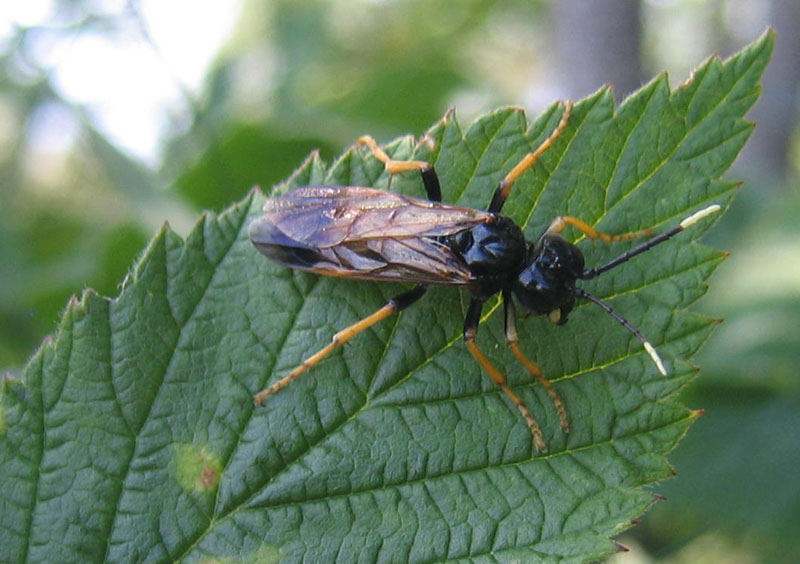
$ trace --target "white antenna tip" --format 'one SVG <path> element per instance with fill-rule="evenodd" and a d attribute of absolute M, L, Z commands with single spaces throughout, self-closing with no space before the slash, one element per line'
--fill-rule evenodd
<path fill-rule="evenodd" d="M 651 343 L 644 341 L 643 344 L 644 348 L 656 366 L 658 370 L 662 376 L 666 376 L 667 373 L 662 361 Z"/>
<path fill-rule="evenodd" d="M 722 207 L 716 203 L 697 212 L 683 220 L 680 224 L 681 229 L 685 229 L 693 225 L 699 221 L 712 214 L 718 212 Z"/>

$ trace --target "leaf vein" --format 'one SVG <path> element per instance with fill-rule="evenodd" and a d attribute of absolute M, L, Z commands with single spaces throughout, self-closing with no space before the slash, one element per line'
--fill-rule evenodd
<path fill-rule="evenodd" d="M 720 107 L 722 106 L 738 85 L 749 73 L 743 72 L 736 77 L 736 78 L 723 97 L 690 127 L 686 129 L 681 139 L 676 141 L 675 145 L 672 150 L 660 160 L 648 174 L 612 205 L 606 209 L 604 214 L 598 220 L 595 224 L 596 225 L 614 209 L 631 196 L 637 191 L 660 170 L 670 161 L 672 157 L 682 145 L 684 141 Z M 704 75 L 694 93 L 692 99 L 700 93 L 700 86 L 708 75 Z M 673 103 L 675 96 L 674 92 L 670 94 L 669 103 Z M 748 68 L 752 67 L 757 59 L 755 57 Z"/>

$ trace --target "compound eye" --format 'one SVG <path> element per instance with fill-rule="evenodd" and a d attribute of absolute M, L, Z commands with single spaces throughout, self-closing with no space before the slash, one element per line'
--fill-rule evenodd
<path fill-rule="evenodd" d="M 551 235 L 545 240 L 540 259 L 542 266 L 548 270 L 558 270 L 574 278 L 579 278 L 584 268 L 584 259 L 583 255 L 579 249 L 559 236 L 555 235 Z"/>
<path fill-rule="evenodd" d="M 549 246 L 544 248 L 542 257 L 541 262 L 542 266 L 551 269 L 555 268 L 559 266 L 559 255 L 557 251 Z"/>
<path fill-rule="evenodd" d="M 551 270 L 562 269 L 564 266 L 564 257 L 559 249 L 547 248 L 545 252 L 547 259 L 545 262 L 546 267 Z"/>

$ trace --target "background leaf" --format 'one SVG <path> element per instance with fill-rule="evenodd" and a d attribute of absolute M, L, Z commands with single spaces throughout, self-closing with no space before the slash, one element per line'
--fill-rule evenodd
<path fill-rule="evenodd" d="M 204 215 L 184 241 L 165 226 L 150 244 L 113 301 L 88 291 L 68 305 L 57 333 L 31 360 L 21 382 L 5 378 L 1 391 L 0 541 L 10 561 L 199 561 L 208 559 L 354 561 L 588 561 L 615 551 L 609 537 L 627 527 L 655 498 L 640 487 L 671 475 L 665 458 L 698 414 L 670 400 L 695 372 L 685 361 L 703 343 L 715 322 L 685 309 L 705 292 L 704 282 L 724 254 L 691 242 L 713 223 L 709 220 L 586 286 L 623 313 L 659 346 L 671 370 L 669 378 L 659 376 L 635 340 L 595 307 L 579 307 L 568 326 L 558 328 L 533 316 L 520 324 L 524 351 L 541 363 L 565 401 L 573 430 L 565 437 L 549 399 L 514 363 L 505 348 L 496 301 L 487 306 L 478 341 L 539 418 L 551 453 L 534 453 L 528 429 L 459 343 L 467 297 L 447 288 L 434 288 L 419 305 L 365 333 L 257 410 L 251 395 L 285 373 L 342 327 L 375 310 L 403 287 L 324 278 L 284 269 L 262 258 L 247 239 L 247 225 L 258 213 L 264 197 L 255 192 L 219 216 Z M 575 214 L 609 232 L 668 226 L 708 202 L 728 203 L 735 185 L 717 180 L 737 155 L 752 127 L 741 119 L 754 100 L 773 42 L 770 33 L 725 63 L 711 59 L 673 93 L 662 75 L 616 107 L 605 89 L 577 104 L 568 129 L 532 172 L 519 181 L 505 211 L 534 238 L 556 214 Z M 558 105 L 530 125 L 520 110 L 503 109 L 482 117 L 464 131 L 451 114 L 428 131 L 434 150 L 405 137 L 390 145 L 391 154 L 431 160 L 441 175 L 445 200 L 484 208 L 503 174 L 552 130 L 561 113 Z M 361 151 L 349 151 L 328 169 L 314 154 L 293 176 L 289 184 L 388 185 L 379 163 Z M 591 265 L 621 252 L 619 248 L 578 241 Z M 394 178 L 391 189 L 422 195 L 418 177 Z"/>

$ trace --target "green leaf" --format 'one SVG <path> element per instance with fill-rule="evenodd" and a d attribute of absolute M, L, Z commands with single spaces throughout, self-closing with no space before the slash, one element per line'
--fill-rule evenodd
<path fill-rule="evenodd" d="M 0 539 L 5 559 L 16 562 L 173 561 L 583 561 L 598 559 L 616 550 L 609 538 L 630 525 L 655 499 L 642 487 L 672 474 L 665 457 L 697 416 L 672 399 L 695 372 L 687 360 L 707 337 L 715 321 L 686 309 L 705 292 L 705 282 L 724 254 L 692 242 L 712 223 L 710 219 L 585 286 L 608 301 L 650 337 L 667 360 L 670 376 L 660 377 L 635 339 L 595 306 L 579 307 L 564 328 L 532 316 L 519 324 L 524 352 L 541 364 L 565 401 L 572 430 L 565 436 L 549 398 L 514 361 L 506 347 L 496 300 L 486 307 L 478 342 L 539 419 L 551 452 L 537 454 L 523 420 L 472 360 L 460 338 L 467 296 L 448 288 L 433 288 L 416 307 L 365 332 L 257 409 L 251 397 L 329 341 L 334 332 L 370 313 L 406 287 L 319 277 L 279 267 L 258 254 L 247 238 L 247 225 L 258 215 L 264 197 L 256 191 L 219 216 L 204 215 L 184 241 L 166 226 L 151 242 L 114 300 L 89 291 L 68 304 L 59 328 L 28 364 L 21 381 L 4 379 L 0 401 Z M 533 239 L 558 214 L 573 214 L 610 233 L 670 226 L 707 203 L 728 203 L 736 185 L 720 180 L 753 128 L 741 118 L 756 98 L 774 38 L 769 33 L 727 62 L 711 59 L 673 93 L 662 75 L 617 107 L 606 89 L 578 103 L 562 137 L 516 185 L 505 210 Z M 530 125 L 518 109 L 502 109 L 482 117 L 464 131 L 450 114 L 427 133 L 434 148 L 405 137 L 388 147 L 395 156 L 429 159 L 440 173 L 445 200 L 485 208 L 500 177 L 553 130 L 562 110 L 556 105 Z M 290 184 L 348 184 L 388 186 L 381 165 L 362 150 L 348 152 L 328 169 L 314 154 L 292 177 Z M 601 263 L 626 247 L 578 241 L 590 264 Z M 419 177 L 395 178 L 391 189 L 422 195 Z"/>

